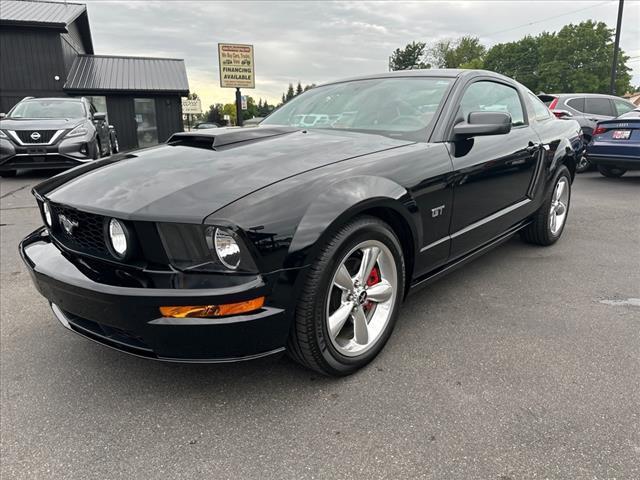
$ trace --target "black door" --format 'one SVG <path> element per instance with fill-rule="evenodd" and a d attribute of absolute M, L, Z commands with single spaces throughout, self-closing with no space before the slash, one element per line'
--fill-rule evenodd
<path fill-rule="evenodd" d="M 477 80 L 467 86 L 461 98 L 456 122 L 465 120 L 471 111 L 497 111 L 510 113 L 512 120 L 511 133 L 500 135 L 480 136 L 450 143 L 455 179 L 453 209 L 450 229 L 451 241 L 451 259 L 462 255 L 502 233 L 519 220 L 522 214 L 519 210 L 530 201 L 528 194 L 541 152 L 540 138 L 527 122 L 520 92 L 514 86 L 494 80 Z"/>

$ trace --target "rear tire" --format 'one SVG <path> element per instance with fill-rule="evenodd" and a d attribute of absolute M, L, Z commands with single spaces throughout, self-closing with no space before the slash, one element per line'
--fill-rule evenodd
<path fill-rule="evenodd" d="M 523 240 L 529 243 L 545 246 L 553 245 L 561 236 L 565 226 L 569 211 L 571 194 L 571 175 L 566 166 L 562 165 L 558 170 L 551 184 L 553 186 L 543 204 L 534 215 L 532 223 L 520 232 Z"/>
<path fill-rule="evenodd" d="M 17 171 L 15 170 L 8 170 L 0 172 L 0 177 L 5 178 L 15 177 L 17 173 Z"/>
<path fill-rule="evenodd" d="M 600 165 L 597 166 L 599 172 L 604 176 L 610 178 L 618 178 L 622 176 L 626 173 L 626 170 L 624 169 L 613 167 L 608 167 Z"/>
<path fill-rule="evenodd" d="M 364 216 L 355 219 L 339 229 L 337 233 L 324 244 L 318 256 L 309 268 L 303 289 L 298 299 L 295 316 L 287 347 L 288 355 L 299 363 L 324 375 L 342 376 L 351 374 L 371 361 L 382 349 L 392 332 L 404 294 L 405 274 L 405 264 L 400 243 L 393 231 L 385 222 L 373 217 Z"/>

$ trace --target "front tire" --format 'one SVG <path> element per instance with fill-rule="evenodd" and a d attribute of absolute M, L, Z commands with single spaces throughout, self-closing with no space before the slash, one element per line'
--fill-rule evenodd
<path fill-rule="evenodd" d="M 401 246 L 392 229 L 385 223 L 377 218 L 367 216 L 357 218 L 345 225 L 330 239 L 324 244 L 318 256 L 310 268 L 296 307 L 296 316 L 288 344 L 288 353 L 296 361 L 309 368 L 326 375 L 341 376 L 351 374 L 371 361 L 383 348 L 393 329 L 404 293 L 405 267 Z"/>
<path fill-rule="evenodd" d="M 608 167 L 600 165 L 597 166 L 599 172 L 604 176 L 610 178 L 618 178 L 622 176 L 626 173 L 626 170 L 624 169 L 613 167 Z"/>
<path fill-rule="evenodd" d="M 552 184 L 553 186 L 543 204 L 538 210 L 534 216 L 531 224 L 521 231 L 521 236 L 526 242 L 539 245 L 546 246 L 551 245 L 557 241 L 561 236 L 565 226 L 569 211 L 571 194 L 571 176 L 569 171 L 566 166 L 562 165 L 558 170 L 554 177 Z"/>

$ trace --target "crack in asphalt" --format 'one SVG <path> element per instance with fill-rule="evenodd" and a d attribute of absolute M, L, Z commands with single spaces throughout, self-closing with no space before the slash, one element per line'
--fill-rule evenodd
<path fill-rule="evenodd" d="M 31 186 L 31 185 L 28 184 L 21 187 L 19 187 L 0 196 L 0 199 L 7 197 L 15 193 Z"/>

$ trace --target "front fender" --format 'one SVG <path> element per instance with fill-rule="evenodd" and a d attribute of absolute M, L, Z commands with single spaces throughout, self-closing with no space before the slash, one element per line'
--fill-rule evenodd
<path fill-rule="evenodd" d="M 421 245 L 420 231 L 422 231 L 416 205 L 409 193 L 404 187 L 387 178 L 364 175 L 360 175 L 337 181 L 331 185 L 309 205 L 296 229 L 289 251 L 289 255 L 295 258 L 294 264 L 303 265 L 310 262 L 325 238 L 329 238 L 336 230 L 350 219 L 359 214 L 374 209 L 384 209 L 400 216 L 411 231 L 413 245 Z"/>

